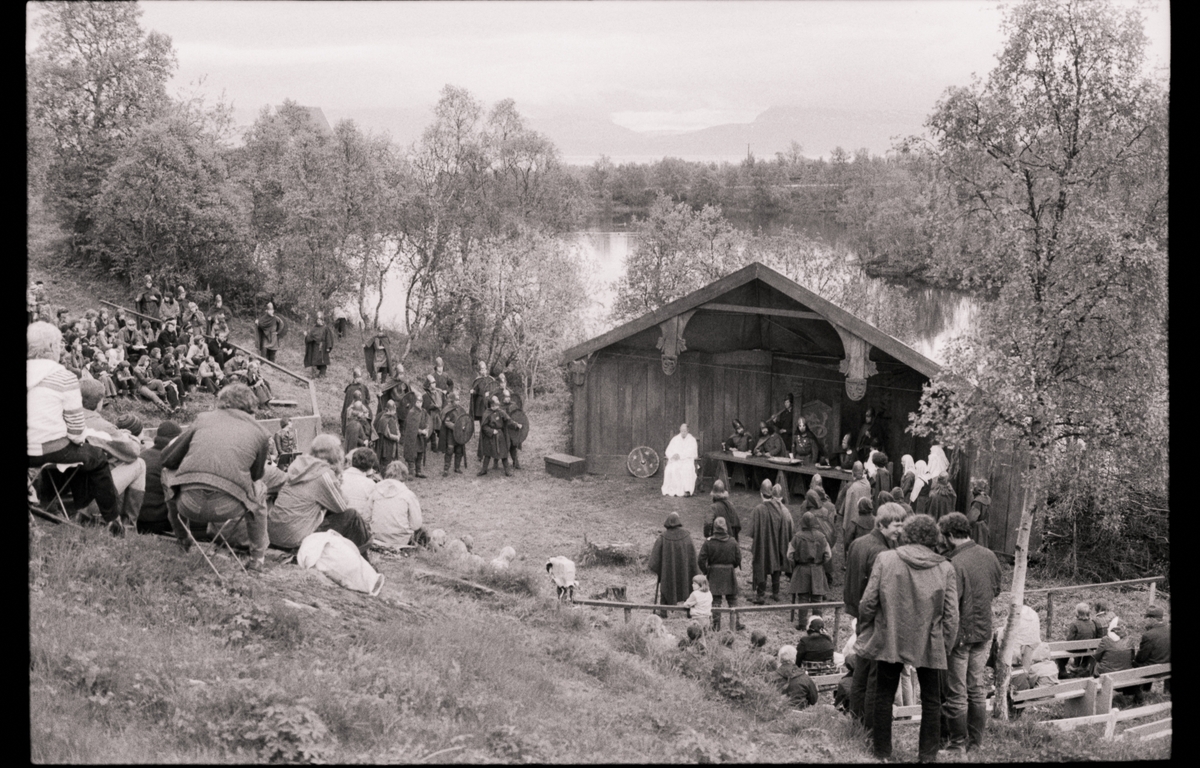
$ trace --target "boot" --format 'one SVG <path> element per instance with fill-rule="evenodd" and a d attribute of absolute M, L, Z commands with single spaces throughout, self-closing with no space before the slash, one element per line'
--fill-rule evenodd
<path fill-rule="evenodd" d="M 510 453 L 512 464 L 513 469 L 517 470 L 521 469 L 518 458 L 518 449 L 514 447 L 510 449 Z"/>
<path fill-rule="evenodd" d="M 479 476 L 485 476 L 488 472 L 488 468 L 490 457 L 483 457 L 482 462 L 481 468 L 477 474 Z"/>
<path fill-rule="evenodd" d="M 451 457 L 449 453 L 447 453 L 444 458 L 442 477 L 447 477 L 449 473 L 450 469 L 451 461 Z"/>
<path fill-rule="evenodd" d="M 428 478 L 421 470 L 424 459 L 424 454 L 418 454 L 414 461 L 415 469 L 415 477 L 420 478 Z"/>
<path fill-rule="evenodd" d="M 505 476 L 511 477 L 514 474 L 510 466 L 510 463 L 508 459 L 503 459 L 503 467 Z"/>
<path fill-rule="evenodd" d="M 465 456 L 461 456 L 455 453 L 454 460 L 454 472 L 461 474 L 462 472 L 462 466 L 460 465 L 465 465 L 466 460 Z"/>
<path fill-rule="evenodd" d="M 755 596 L 752 602 L 755 605 L 763 605 L 765 602 L 765 595 L 766 583 L 761 583 L 755 584 Z"/>
<path fill-rule="evenodd" d="M 966 725 L 969 749 L 976 749 L 982 746 L 982 739 L 988 717 L 986 701 L 972 701 L 968 700 Z"/>

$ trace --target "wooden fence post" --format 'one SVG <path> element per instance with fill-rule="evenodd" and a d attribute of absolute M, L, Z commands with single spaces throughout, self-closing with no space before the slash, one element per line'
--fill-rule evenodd
<path fill-rule="evenodd" d="M 1100 690 L 1096 701 L 1095 714 L 1108 714 L 1112 708 L 1112 704 L 1114 692 L 1114 688 L 1112 679 L 1106 675 L 1100 677 Z"/>
<path fill-rule="evenodd" d="M 631 620 L 632 609 L 628 608 L 624 608 L 624 620 L 627 625 Z"/>
<path fill-rule="evenodd" d="M 1054 602 L 1054 592 L 1047 592 L 1047 619 L 1045 625 L 1045 640 L 1053 637 Z"/>
<path fill-rule="evenodd" d="M 840 652 L 838 644 L 840 619 L 841 615 L 841 608 L 834 608 L 834 620 L 833 633 L 832 637 L 835 650 L 836 651 Z"/>
<path fill-rule="evenodd" d="M 1157 582 L 1151 582 L 1149 589 L 1150 593 L 1149 596 L 1149 605 L 1154 605 L 1156 597 L 1156 590 Z"/>
<path fill-rule="evenodd" d="M 1095 678 L 1089 678 L 1086 682 L 1083 696 L 1067 699 L 1063 702 L 1065 714 L 1069 717 L 1082 717 L 1096 714 L 1097 693 L 1099 685 Z"/>

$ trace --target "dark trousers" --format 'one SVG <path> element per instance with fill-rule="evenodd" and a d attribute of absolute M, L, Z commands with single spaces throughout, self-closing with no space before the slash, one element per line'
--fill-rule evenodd
<path fill-rule="evenodd" d="M 772 588 L 772 595 L 777 599 L 780 591 L 781 571 L 774 571 L 770 573 L 770 577 Z M 766 581 L 755 583 L 756 600 L 761 602 L 765 595 Z"/>
<path fill-rule="evenodd" d="M 877 689 L 877 670 L 875 661 L 858 657 L 853 673 L 849 707 L 852 715 L 862 723 L 868 732 L 872 730 L 875 694 Z"/>
<path fill-rule="evenodd" d="M 276 349 L 270 348 L 272 349 L 265 349 L 263 356 L 269 361 L 274 362 L 276 358 Z"/>
<path fill-rule="evenodd" d="M 454 442 L 452 438 L 445 438 L 444 442 L 447 448 L 444 454 L 444 471 L 449 471 L 451 466 L 452 455 L 453 457 L 454 470 L 459 471 L 460 464 L 465 465 L 466 458 L 465 453 L 465 446 Z M 449 446 L 453 446 L 452 450 Z"/>
<path fill-rule="evenodd" d="M 41 456 L 28 456 L 28 467 L 39 467 L 45 464 L 63 464 L 81 462 L 83 466 L 66 471 L 70 478 L 65 484 L 70 491 L 75 509 L 67 512 L 83 510 L 94 499 L 105 522 L 110 522 L 118 518 L 120 511 L 119 503 L 121 499 L 113 481 L 107 453 L 101 448 L 86 444 L 77 444 L 68 442 L 67 446 Z M 60 488 L 64 477 L 55 469 L 51 469 L 47 480 Z"/>
<path fill-rule="evenodd" d="M 521 469 L 518 458 L 518 453 L 520 449 L 516 446 L 510 446 L 510 456 L 514 469 Z"/>
<path fill-rule="evenodd" d="M 336 318 L 334 325 L 339 338 L 344 338 L 344 334 L 347 321 L 347 318 Z"/>
<path fill-rule="evenodd" d="M 891 757 L 892 752 L 893 702 L 904 667 L 902 663 L 876 661 L 878 681 L 873 714 L 872 735 L 874 753 L 877 758 Z M 941 739 L 941 676 L 939 670 L 918 667 L 916 671 L 920 689 L 921 711 L 918 758 L 920 762 L 935 762 Z"/>
<path fill-rule="evenodd" d="M 371 539 L 371 531 L 369 525 L 355 510 L 351 509 L 341 513 L 326 512 L 323 522 L 316 530 L 318 532 L 331 530 L 336 532 L 348 539 L 357 546 L 361 554 L 366 555 Z"/>

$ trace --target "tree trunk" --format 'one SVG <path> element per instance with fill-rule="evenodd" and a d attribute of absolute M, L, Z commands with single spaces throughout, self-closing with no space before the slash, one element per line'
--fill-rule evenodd
<path fill-rule="evenodd" d="M 1026 487 L 1024 492 L 1021 516 L 1014 556 L 1015 561 L 1011 591 L 1011 605 L 1005 631 L 1004 640 L 999 651 L 995 666 L 996 692 L 993 704 L 993 716 L 1004 720 L 1008 720 L 1008 693 L 1012 672 L 1012 665 L 1008 663 L 1014 649 L 1017 627 L 1023 602 L 1028 561 L 1028 548 L 1034 515 L 1041 486 L 1029 487 L 1035 482 L 1031 473 L 1026 473 Z"/>

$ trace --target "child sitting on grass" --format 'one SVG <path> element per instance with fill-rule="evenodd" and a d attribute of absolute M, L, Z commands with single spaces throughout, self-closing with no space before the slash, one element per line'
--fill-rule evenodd
<path fill-rule="evenodd" d="M 696 575 L 691 582 L 693 590 L 683 605 L 688 609 L 688 617 L 706 622 L 711 621 L 713 597 L 710 591 L 707 577 L 703 575 Z"/>

